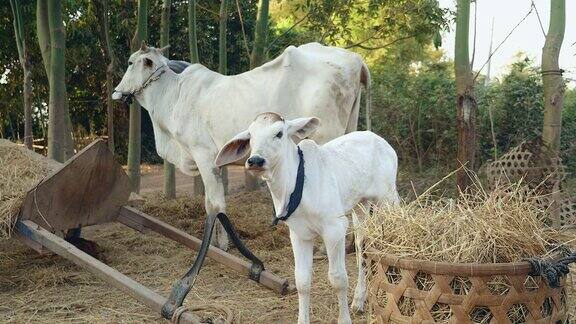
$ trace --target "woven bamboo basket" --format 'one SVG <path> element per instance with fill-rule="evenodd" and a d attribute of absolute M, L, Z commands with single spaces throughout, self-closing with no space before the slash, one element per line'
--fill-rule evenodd
<path fill-rule="evenodd" d="M 502 184 L 511 184 L 522 180 L 523 184 L 538 193 L 537 203 L 541 208 L 550 210 L 549 225 L 556 227 L 576 227 L 576 197 L 562 190 L 562 183 L 567 175 L 566 169 L 557 153 L 550 150 L 544 145 L 540 139 L 529 141 L 524 141 L 494 161 L 487 163 L 485 170 L 490 188 L 495 188 Z"/>
<path fill-rule="evenodd" d="M 532 269 L 529 262 L 484 264 L 443 263 L 427 261 L 403 259 L 369 250 L 366 252 L 369 284 L 367 297 L 370 322 L 383 323 L 562 323 L 566 321 L 566 302 L 565 279 L 561 281 L 561 288 L 552 289 L 539 276 L 533 277 L 529 275 Z"/>

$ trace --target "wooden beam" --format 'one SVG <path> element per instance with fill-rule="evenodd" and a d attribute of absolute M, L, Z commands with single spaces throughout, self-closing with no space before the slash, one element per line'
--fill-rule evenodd
<path fill-rule="evenodd" d="M 17 221 L 16 230 L 22 236 L 28 238 L 22 242 L 32 241 L 43 246 L 66 259 L 87 270 L 106 282 L 110 284 L 141 302 L 159 314 L 163 305 L 167 299 L 150 289 L 85 253 L 63 239 L 42 228 L 30 220 Z M 200 318 L 188 311 L 186 311 L 181 315 L 179 323 L 184 323 L 195 324 L 200 323 Z"/>
<path fill-rule="evenodd" d="M 125 206 L 120 209 L 117 221 L 136 230 L 141 231 L 143 227 L 147 228 L 168 238 L 186 246 L 191 249 L 197 251 L 201 244 L 201 240 L 174 227 L 131 207 Z M 210 258 L 239 272 L 248 278 L 250 273 L 251 263 L 234 255 L 228 253 L 211 245 L 206 255 Z M 266 270 L 261 273 L 260 279 L 260 283 L 278 293 L 284 295 L 291 291 L 288 288 L 288 280 L 278 276 Z"/>

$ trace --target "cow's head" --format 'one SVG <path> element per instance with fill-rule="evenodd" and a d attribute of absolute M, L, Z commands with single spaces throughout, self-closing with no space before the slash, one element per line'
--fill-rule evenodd
<path fill-rule="evenodd" d="M 313 134 L 321 122 L 317 117 L 302 118 L 298 118 L 291 120 L 286 120 L 276 113 L 268 112 L 257 116 L 248 129 L 238 134 L 221 149 L 217 157 L 215 162 L 217 166 L 222 166 L 234 162 L 243 158 L 250 153 L 250 157 L 246 160 L 245 167 L 253 173 L 265 176 L 270 171 L 293 150 L 295 145 L 292 136 L 302 139 L 306 138 Z"/>
<path fill-rule="evenodd" d="M 145 42 L 142 42 L 141 48 L 130 56 L 128 63 L 129 65 L 122 79 L 112 94 L 112 98 L 116 100 L 133 93 L 142 87 L 146 81 L 155 73 L 157 74 L 159 69 L 167 65 L 168 59 L 162 55 L 163 53 L 168 47 L 157 49 L 153 47 L 148 47 Z"/>

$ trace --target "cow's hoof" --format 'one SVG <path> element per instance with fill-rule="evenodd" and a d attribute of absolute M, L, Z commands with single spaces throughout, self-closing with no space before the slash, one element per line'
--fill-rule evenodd
<path fill-rule="evenodd" d="M 227 235 L 222 235 L 224 238 L 220 237 L 216 237 L 221 235 L 218 235 L 213 235 L 211 239 L 211 245 L 216 247 L 224 251 L 228 251 L 229 247 L 229 244 Z"/>

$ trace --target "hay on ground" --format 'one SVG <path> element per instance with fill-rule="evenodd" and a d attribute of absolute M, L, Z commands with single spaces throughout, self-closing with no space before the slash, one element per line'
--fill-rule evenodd
<path fill-rule="evenodd" d="M 0 239 L 9 238 L 14 221 L 18 214 L 22 203 L 25 197 L 27 192 L 59 166 L 57 162 L 9 141 L 0 139 Z"/>
<path fill-rule="evenodd" d="M 150 309 L 81 268 L 57 256 L 41 256 L 15 240 L 0 241 L 0 290 L 11 298 L 0 298 L 0 322 L 14 323 L 29 322 L 72 323 L 163 323 L 161 317 Z M 107 264 L 165 296 L 169 294 L 173 285 L 190 267 L 197 253 L 153 232 L 140 233 L 120 224 L 111 223 L 87 227 L 83 231 L 83 236 L 98 243 L 102 247 Z M 232 310 L 235 323 L 293 323 L 297 321 L 298 307 L 298 297 L 296 293 L 282 296 L 250 280 L 243 275 L 208 258 L 184 305 L 191 307 L 205 303 L 222 305 Z M 269 193 L 264 191 L 231 194 L 227 200 L 228 215 L 236 227 L 243 241 L 264 263 L 267 269 L 278 275 L 289 279 L 294 284 L 292 251 L 286 225 L 280 224 L 274 228 L 270 226 L 272 204 Z M 171 201 L 155 195 L 147 197 L 142 209 L 150 215 L 177 227 L 197 237 L 201 235 L 205 219 L 203 197 L 180 196 Z M 334 322 L 338 315 L 338 301 L 328 279 L 328 261 L 315 259 L 311 299 L 311 318 L 313 322 L 323 323 Z M 354 255 L 347 255 L 347 268 L 350 280 L 348 295 L 353 296 L 357 273 Z M 213 321 L 223 317 L 223 312 L 193 311 L 207 321 Z M 364 321 L 364 315 L 353 313 L 351 318 L 355 321 Z M 231 254 L 240 255 L 236 249 L 231 249 Z"/>

